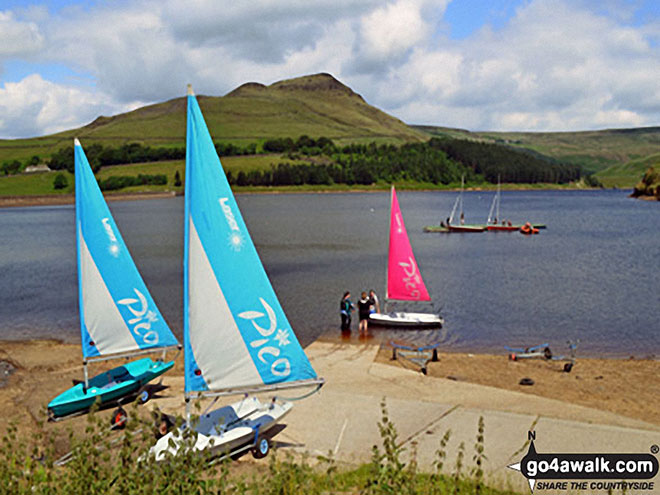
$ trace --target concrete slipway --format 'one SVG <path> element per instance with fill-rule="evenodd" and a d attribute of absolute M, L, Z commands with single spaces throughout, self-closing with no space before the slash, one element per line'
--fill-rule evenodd
<path fill-rule="evenodd" d="M 528 430 L 536 431 L 535 449 L 541 453 L 648 453 L 652 445 L 660 445 L 660 427 L 652 424 L 611 413 L 542 397 L 480 385 L 425 376 L 418 372 L 373 361 L 379 349 L 377 345 L 355 345 L 318 341 L 306 348 L 306 352 L 318 374 L 327 380 L 320 392 L 295 403 L 293 410 L 284 420 L 286 427 L 275 439 L 280 448 L 314 457 L 331 453 L 338 462 L 353 464 L 369 462 L 373 445 L 382 446 L 377 424 L 381 417 L 381 401 L 385 397 L 389 418 L 395 423 L 399 439 L 409 452 L 416 450 L 417 461 L 422 470 L 431 470 L 442 438 L 447 430 L 451 430 L 451 437 L 446 449 L 445 471 L 452 472 L 460 443 L 465 443 L 465 469 L 471 468 L 479 418 L 483 416 L 485 425 L 485 474 L 490 484 L 529 493 L 528 481 L 519 473 L 508 468 L 509 464 L 519 462 L 527 451 Z M 159 404 L 162 409 L 170 411 L 182 403 L 172 396 Z M 174 390 L 183 386 L 178 376 L 164 380 Z M 654 492 L 660 493 L 660 476 L 656 476 Z M 281 395 L 296 395 L 295 390 Z M 538 490 L 534 493 L 551 493 Z"/>
<path fill-rule="evenodd" d="M 430 470 L 443 436 L 447 430 L 451 430 L 450 441 L 446 448 L 445 469 L 452 470 L 459 444 L 464 441 L 466 468 L 472 465 L 479 417 L 483 417 L 485 424 L 485 472 L 490 482 L 503 487 L 509 486 L 525 492 L 529 490 L 526 479 L 519 473 L 506 467 L 519 461 L 527 451 L 528 430 L 536 431 L 536 450 L 543 453 L 648 453 L 651 445 L 660 445 L 660 427 L 611 413 L 541 397 L 474 384 L 430 377 L 399 367 L 373 362 L 379 347 L 374 345 L 359 346 L 340 343 L 317 342 L 305 349 L 318 374 L 327 380 L 321 392 L 296 403 L 286 420 L 287 427 L 277 436 L 277 440 L 312 455 L 332 453 L 335 459 L 351 463 L 369 462 L 373 445 L 381 445 L 377 424 L 381 416 L 380 403 L 385 397 L 389 416 L 396 426 L 400 440 L 411 451 L 415 447 L 420 468 Z M 653 492 L 660 493 L 660 485 Z"/>

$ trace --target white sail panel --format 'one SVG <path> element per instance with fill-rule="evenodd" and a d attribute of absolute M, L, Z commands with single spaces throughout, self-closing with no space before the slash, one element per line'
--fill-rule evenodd
<path fill-rule="evenodd" d="M 190 241 L 189 246 L 189 310 L 190 326 L 196 330 L 190 333 L 190 344 L 195 358 L 197 370 L 190 370 L 193 374 L 200 375 L 210 390 L 215 390 L 255 384 L 260 382 L 260 376 L 250 357 L 248 350 L 232 315 L 224 295 L 217 281 L 191 218 L 189 222 Z M 218 335 L 222 335 L 222 348 L 216 345 Z"/>
<path fill-rule="evenodd" d="M 80 231 L 79 235 L 80 249 L 80 282 L 82 286 L 82 303 L 85 326 L 93 345 L 101 355 L 123 352 L 132 351 L 136 348 L 135 340 L 132 335 L 117 307 L 90 253 L 83 235 Z"/>

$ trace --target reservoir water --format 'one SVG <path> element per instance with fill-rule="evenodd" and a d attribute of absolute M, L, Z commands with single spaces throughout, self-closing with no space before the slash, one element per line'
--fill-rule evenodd
<path fill-rule="evenodd" d="M 472 234 L 424 234 L 422 228 L 449 216 L 456 192 L 399 192 L 399 201 L 418 264 L 435 304 L 441 308 L 447 324 L 441 332 L 374 332 L 376 338 L 404 338 L 415 341 L 442 340 L 447 350 L 504 353 L 503 345 L 526 346 L 548 342 L 556 353 L 563 353 L 567 339 L 580 339 L 579 355 L 616 357 L 660 355 L 660 203 L 633 200 L 623 191 L 503 191 L 501 216 L 516 222 L 531 221 L 548 225 L 536 237 L 507 232 Z M 299 339 L 305 346 L 323 334 L 339 334 L 339 301 L 344 291 L 351 290 L 354 302 L 362 290 L 374 289 L 384 298 L 388 226 L 389 192 L 336 194 L 243 194 L 236 198 L 274 287 Z M 74 225 L 74 206 L 0 208 L 0 339 L 53 338 L 79 342 Z M 182 278 L 183 198 L 157 200 L 110 202 L 110 208 L 141 273 L 168 323 L 180 338 L 182 331 Z M 484 223 L 494 192 L 469 191 L 464 196 L 466 223 Z"/>

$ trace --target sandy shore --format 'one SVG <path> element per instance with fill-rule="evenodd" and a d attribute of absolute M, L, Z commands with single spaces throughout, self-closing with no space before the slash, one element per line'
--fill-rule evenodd
<path fill-rule="evenodd" d="M 660 396 L 660 361 L 648 359 L 600 359 L 578 358 L 572 370 L 567 373 L 563 371 L 564 362 L 540 360 L 524 360 L 512 361 L 505 355 L 450 353 L 438 353 L 439 361 L 428 363 L 427 374 L 432 376 L 494 387 L 549 398 L 602 410 L 660 425 L 660 408 L 657 401 Z M 391 348 L 382 347 L 376 360 L 384 363 L 414 369 L 417 365 L 400 359 L 393 362 Z M 520 385 L 521 378 L 532 378 L 534 385 Z"/>
<path fill-rule="evenodd" d="M 660 396 L 660 361 L 641 359 L 616 360 L 579 358 L 572 371 L 568 374 L 562 371 L 563 363 L 551 361 L 509 361 L 505 355 L 439 353 L 439 362 L 428 363 L 428 375 L 515 391 L 585 406 L 660 425 L 660 408 L 657 401 Z M 73 380 L 82 378 L 80 346 L 51 340 L 30 341 L 5 341 L 0 344 L 0 360 L 10 364 L 0 368 L 5 375 L 4 386 L 0 388 L 0 407 L 6 420 L 15 419 L 21 428 L 32 430 L 45 418 L 47 403 L 55 396 L 70 386 Z M 391 361 L 391 348 L 382 346 L 375 360 L 393 366 L 415 369 L 415 365 L 401 360 Z M 168 380 L 183 381 L 183 358 L 179 355 L 174 369 L 168 373 Z M 115 362 L 94 363 L 91 368 L 93 374 L 119 364 Z M 520 378 L 531 377 L 535 383 L 531 386 L 519 385 Z M 166 391 L 165 396 L 176 392 Z"/>

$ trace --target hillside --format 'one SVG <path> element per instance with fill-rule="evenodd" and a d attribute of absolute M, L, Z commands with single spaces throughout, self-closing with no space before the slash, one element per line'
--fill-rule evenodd
<path fill-rule="evenodd" d="M 612 166 L 620 167 L 629 162 L 639 160 L 660 152 L 660 127 L 652 127 L 628 129 L 614 129 L 595 131 L 567 132 L 471 132 L 466 130 L 429 126 L 413 126 L 413 128 L 434 136 L 445 136 L 504 144 L 514 147 L 529 149 L 564 162 L 582 166 L 588 172 L 600 172 Z M 624 168 L 624 178 L 630 187 L 639 180 L 647 166 L 640 169 L 634 166 Z"/>
<path fill-rule="evenodd" d="M 606 187 L 611 187 L 613 186 L 625 188 L 631 188 L 635 186 L 649 168 L 654 167 L 660 171 L 660 152 L 640 159 L 632 160 L 623 164 L 613 165 L 595 174 L 599 181 Z"/>
<path fill-rule="evenodd" d="M 363 98 L 329 74 L 317 74 L 277 82 L 267 86 L 256 83 L 246 83 L 222 97 L 198 95 L 198 100 L 214 140 L 243 144 L 281 137 L 297 137 L 304 134 L 314 137 L 326 136 L 338 143 L 351 142 L 394 142 L 398 143 L 425 140 L 425 135 L 393 117 L 366 103 Z M 182 97 L 110 117 L 100 117 L 84 127 L 38 138 L 13 140 L 0 140 L 0 162 L 9 159 L 24 160 L 34 155 L 45 158 L 61 147 L 69 146 L 73 137 L 79 137 L 86 147 L 95 143 L 107 146 L 117 146 L 129 142 L 138 142 L 152 146 L 185 146 L 186 98 Z"/>

